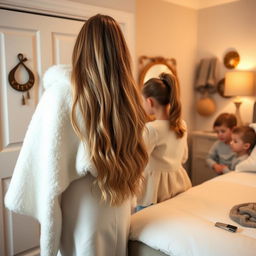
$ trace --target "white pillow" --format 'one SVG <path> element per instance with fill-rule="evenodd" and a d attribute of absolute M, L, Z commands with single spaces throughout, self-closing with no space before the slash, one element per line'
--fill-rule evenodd
<path fill-rule="evenodd" d="M 235 171 L 251 171 L 256 172 L 256 146 L 255 146 L 249 157 L 245 160 L 239 163 L 236 167 Z"/>
<path fill-rule="evenodd" d="M 239 163 L 236 167 L 235 171 L 249 171 L 256 172 L 256 146 L 255 146 L 252 151 L 249 157 L 245 160 Z M 255 132 L 256 130 L 256 123 L 252 123 L 251 125 L 250 123 L 250 127 L 254 128 Z"/>

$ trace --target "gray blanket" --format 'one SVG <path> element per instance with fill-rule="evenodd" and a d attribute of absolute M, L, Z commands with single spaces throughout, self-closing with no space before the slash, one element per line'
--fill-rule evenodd
<path fill-rule="evenodd" d="M 230 211 L 230 213 L 229 215 L 232 220 L 238 223 L 243 226 L 247 227 L 256 228 L 256 203 L 245 203 L 234 206 Z"/>

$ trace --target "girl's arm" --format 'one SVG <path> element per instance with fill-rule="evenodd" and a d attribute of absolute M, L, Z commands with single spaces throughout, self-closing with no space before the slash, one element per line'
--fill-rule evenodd
<path fill-rule="evenodd" d="M 149 123 L 147 123 L 143 134 L 144 141 L 147 151 L 148 155 L 150 156 L 150 155 L 153 151 L 157 143 L 157 133 L 153 126 Z"/>
<path fill-rule="evenodd" d="M 184 134 L 185 138 L 185 146 L 182 160 L 182 164 L 183 164 L 187 161 L 188 157 L 188 147 L 187 136 L 187 132 Z M 184 121 L 184 125 L 187 131 L 187 129 L 186 124 Z"/>

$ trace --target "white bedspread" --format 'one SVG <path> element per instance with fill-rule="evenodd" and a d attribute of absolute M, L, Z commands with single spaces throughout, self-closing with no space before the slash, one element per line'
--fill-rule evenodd
<path fill-rule="evenodd" d="M 256 173 L 242 172 L 232 172 L 213 179 L 195 187 L 171 199 L 159 204 L 147 208 L 133 215 L 131 224 L 130 239 L 140 241 L 153 248 L 161 251 L 171 256 L 256 256 L 256 229 L 241 226 L 229 218 L 229 211 L 235 205 L 250 202 L 256 202 Z M 232 233 L 214 226 L 215 222 L 222 222 L 238 226 L 237 233 Z"/>

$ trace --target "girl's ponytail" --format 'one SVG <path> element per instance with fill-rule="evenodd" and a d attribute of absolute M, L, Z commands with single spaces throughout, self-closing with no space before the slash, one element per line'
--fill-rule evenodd
<path fill-rule="evenodd" d="M 153 78 L 147 81 L 144 85 L 142 92 L 145 98 L 153 97 L 159 104 L 165 106 L 169 104 L 170 105 L 169 114 L 170 127 L 175 133 L 178 138 L 182 138 L 185 132 L 185 127 L 183 127 L 181 117 L 181 106 L 179 88 L 178 83 L 176 79 L 173 75 L 167 73 L 163 73 L 157 78 Z"/>
<path fill-rule="evenodd" d="M 169 117 L 170 125 L 171 129 L 175 132 L 177 137 L 179 138 L 183 137 L 183 136 L 185 132 L 185 128 L 182 124 L 181 115 L 181 107 L 180 94 L 177 79 L 172 75 L 166 73 L 162 73 L 159 77 L 168 89 L 169 101 L 170 106 L 169 111 Z"/>

